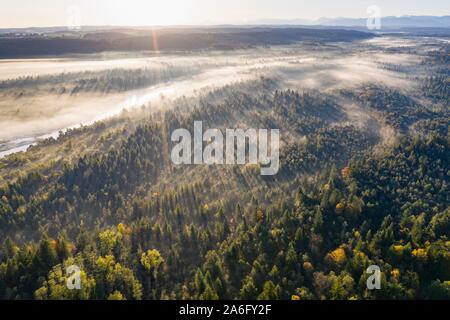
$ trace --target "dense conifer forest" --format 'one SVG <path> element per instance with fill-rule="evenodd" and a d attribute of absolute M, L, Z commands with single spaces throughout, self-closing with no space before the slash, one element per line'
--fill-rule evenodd
<path fill-rule="evenodd" d="M 229 85 L 197 98 L 180 98 L 171 109 L 149 113 L 146 109 L 123 113 L 116 118 L 65 132 L 57 139 L 50 138 L 30 148 L 27 153 L 15 154 L 0 160 L 0 299 L 279 299 L 298 300 L 321 299 L 353 300 L 366 299 L 450 299 L 450 222 L 449 45 L 423 59 L 422 66 L 434 71 L 416 80 L 418 84 L 413 93 L 374 84 L 365 84 L 353 89 L 337 89 L 330 93 L 282 86 L 277 78 L 262 77 L 257 80 Z M 279 174 L 272 176 L 260 176 L 260 166 L 176 166 L 170 161 L 171 132 L 179 128 L 191 129 L 195 120 L 210 128 L 282 128 Z M 91 79 L 98 90 L 119 90 L 163 80 L 151 77 L 146 70 L 128 74 L 118 71 L 105 72 L 105 78 Z M 72 265 L 81 267 L 82 290 L 68 290 L 66 268 Z M 368 290 L 366 268 L 377 264 L 382 271 L 381 290 Z M 353 122 L 345 104 L 357 104 L 374 119 L 363 125 Z M 35 155 L 51 149 L 55 157 L 31 167 Z M 79 83 L 76 75 L 71 91 L 94 87 L 89 83 Z M 21 86 L 24 82 L 37 80 L 23 79 L 16 82 L 1 82 L 0 86 Z M 120 84 L 123 77 L 131 79 L 129 84 Z"/>

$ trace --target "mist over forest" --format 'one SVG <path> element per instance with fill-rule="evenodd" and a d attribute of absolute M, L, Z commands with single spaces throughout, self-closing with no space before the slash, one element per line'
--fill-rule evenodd
<path fill-rule="evenodd" d="M 127 29 L 32 34 L 0 33 L 0 241 L 0 299 L 125 299 L 129 300 L 194 299 L 295 300 L 450 299 L 450 135 L 450 48 L 448 28 L 424 37 L 417 32 L 373 32 L 332 28 L 265 27 L 169 28 L 156 31 Z M 280 170 L 275 176 L 261 176 L 261 165 L 175 165 L 169 157 L 174 144 L 170 136 L 177 128 L 193 129 L 194 121 L 202 121 L 205 128 L 280 129 Z M 73 264 L 82 267 L 82 290 L 67 290 L 65 269 Z M 373 264 L 382 268 L 381 290 L 368 290 L 366 269 Z"/>

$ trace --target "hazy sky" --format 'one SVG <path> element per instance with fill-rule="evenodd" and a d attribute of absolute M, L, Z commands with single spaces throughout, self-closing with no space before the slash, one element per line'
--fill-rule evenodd
<path fill-rule="evenodd" d="M 367 17 L 367 8 L 372 5 L 377 5 L 381 8 L 383 16 L 392 15 L 450 15 L 450 0 L 301 0 L 0 0 L 0 27 L 59 26 L 77 23 L 84 25 L 151 25 L 174 24 L 195 24 L 250 23 L 262 19 L 316 19 L 320 17 Z"/>

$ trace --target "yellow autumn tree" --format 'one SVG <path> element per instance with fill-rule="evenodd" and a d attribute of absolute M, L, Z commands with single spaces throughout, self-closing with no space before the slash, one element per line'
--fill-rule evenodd
<path fill-rule="evenodd" d="M 400 275 L 400 270 L 396 268 L 394 268 L 391 272 L 391 276 L 394 278 L 398 278 Z"/>
<path fill-rule="evenodd" d="M 427 255 L 426 250 L 422 248 L 417 248 L 419 249 L 414 249 L 412 252 L 412 256 L 413 256 L 419 260 L 425 261 L 427 259 Z"/>
<path fill-rule="evenodd" d="M 126 230 L 126 226 L 122 223 L 119 223 L 117 227 L 118 234 L 119 232 L 122 235 L 124 235 Z"/>
<path fill-rule="evenodd" d="M 156 300 L 157 278 L 158 274 L 158 270 L 160 266 L 164 261 L 163 257 L 158 250 L 154 249 L 146 252 L 142 254 L 140 261 L 142 265 L 149 275 L 147 278 L 147 283 L 146 288 L 147 294 L 151 294 L 154 300 L 155 298 Z"/>
<path fill-rule="evenodd" d="M 328 258 L 333 262 L 336 264 L 340 265 L 344 263 L 347 259 L 346 253 L 344 249 L 340 247 L 333 251 L 328 254 Z"/>
<path fill-rule="evenodd" d="M 118 232 L 116 232 L 112 230 L 105 230 L 99 234 L 99 242 L 100 250 L 103 255 L 108 255 L 112 253 L 112 251 L 118 243 L 122 238 L 122 234 Z"/>
<path fill-rule="evenodd" d="M 159 267 L 164 261 L 164 260 L 159 251 L 155 249 L 151 250 L 149 250 L 146 252 L 142 254 L 140 262 L 146 270 L 148 272 L 152 271 L 153 270 L 157 270 Z"/>
<path fill-rule="evenodd" d="M 126 300 L 121 292 L 116 290 L 117 291 L 115 291 L 109 295 L 107 300 L 113 300 L 117 301 Z"/>

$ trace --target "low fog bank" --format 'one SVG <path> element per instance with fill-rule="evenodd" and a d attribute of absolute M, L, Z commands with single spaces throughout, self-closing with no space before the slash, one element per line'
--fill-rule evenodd
<path fill-rule="evenodd" d="M 330 94 L 341 88 L 354 88 L 368 83 L 379 84 L 405 91 L 414 89 L 414 83 L 404 70 L 411 72 L 418 68 L 422 57 L 412 52 L 394 52 L 392 48 L 402 48 L 404 43 L 396 43 L 396 38 L 379 38 L 373 40 L 354 43 L 318 44 L 308 44 L 269 48 L 182 54 L 143 56 L 136 54 L 131 58 L 119 54 L 84 56 L 80 58 L 16 60 L 0 61 L 0 74 L 3 79 L 15 79 L 40 76 L 44 83 L 40 85 L 39 90 L 29 90 L 23 95 L 11 95 L 11 89 L 0 91 L 0 153 L 16 148 L 24 148 L 28 141 L 35 141 L 36 137 L 48 135 L 68 127 L 91 123 L 118 114 L 125 108 L 130 109 L 147 105 L 156 110 L 166 104 L 162 102 L 186 96 L 193 96 L 240 81 L 252 81 L 262 76 L 279 79 L 281 87 L 303 90 L 312 90 Z M 89 72 L 90 78 L 113 67 L 128 70 L 138 70 L 154 68 L 182 68 L 185 73 L 175 78 L 168 77 L 157 84 L 143 88 L 118 92 L 79 92 L 75 94 L 59 93 L 45 90 L 45 77 L 62 73 Z M 356 123 L 366 117 L 362 111 L 351 106 L 345 108 Z"/>

